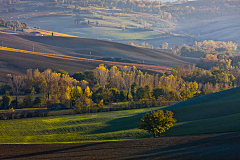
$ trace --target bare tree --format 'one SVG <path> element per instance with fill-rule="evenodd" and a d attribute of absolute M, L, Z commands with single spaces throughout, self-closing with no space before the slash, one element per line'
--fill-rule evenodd
<path fill-rule="evenodd" d="M 11 87 L 11 89 L 13 93 L 14 95 L 15 93 L 16 99 L 16 107 L 17 109 L 18 101 L 18 96 L 21 91 L 21 89 L 23 89 L 25 85 L 25 77 L 23 76 L 17 75 L 19 76 L 13 76 L 10 74 L 8 75 L 7 76 L 9 80 L 9 83 Z"/>

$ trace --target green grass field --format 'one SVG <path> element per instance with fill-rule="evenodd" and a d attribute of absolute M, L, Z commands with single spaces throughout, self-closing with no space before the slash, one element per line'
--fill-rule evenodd
<path fill-rule="evenodd" d="M 98 20 L 100 24 L 104 24 L 104 20 L 105 22 L 110 22 L 114 24 L 115 26 L 119 26 L 119 25 L 123 26 L 132 25 L 142 27 L 144 27 L 144 25 L 131 21 L 131 18 L 129 17 L 122 17 L 116 16 L 118 17 L 112 16 L 104 16 L 104 19 L 102 22 Z M 96 15 L 94 16 L 99 18 L 102 16 L 98 15 Z"/>
<path fill-rule="evenodd" d="M 96 39 L 96 38 L 108 40 L 108 39 L 121 40 L 125 38 L 126 39 L 150 39 L 155 38 L 153 37 L 162 33 L 155 31 L 139 31 L 139 32 L 128 30 L 122 31 L 122 29 L 105 27 L 92 27 L 90 28 L 78 28 L 64 29 L 64 31 L 63 32 L 67 34 L 74 35 L 81 37 L 84 37 Z"/>
<path fill-rule="evenodd" d="M 56 143 L 63 142 L 61 143 L 76 142 L 103 141 L 127 139 L 146 138 L 151 137 L 151 135 L 144 131 L 137 129 L 137 123 L 144 114 L 149 111 L 162 108 L 160 107 L 156 107 L 154 108 L 148 108 L 131 110 L 119 111 L 85 114 L 72 115 L 56 116 L 45 117 L 39 118 L 32 118 L 9 120 L 5 120 L 1 121 L 0 126 L 0 143 Z"/>
<path fill-rule="evenodd" d="M 175 127 L 171 128 L 166 134 L 173 135 L 185 134 L 206 133 L 222 132 L 235 131 L 240 131 L 239 125 L 240 121 L 240 88 L 239 88 L 235 88 L 215 93 L 199 97 L 182 102 L 168 107 L 168 109 L 175 113 L 175 117 L 178 121 Z"/>
<path fill-rule="evenodd" d="M 240 88 L 236 88 L 224 91 L 196 98 L 167 107 L 158 107 L 107 112 L 69 115 L 42 117 L 8 120 L 1 120 L 0 127 L 0 144 L 13 143 L 66 143 L 85 142 L 108 141 L 113 141 L 135 139 L 149 138 L 153 135 L 138 129 L 137 122 L 140 122 L 141 117 L 147 112 L 160 109 L 169 110 L 173 111 L 177 122 L 173 127 L 166 131 L 163 135 L 167 136 L 176 135 L 183 135 L 205 133 L 210 133 L 236 131 L 240 131 L 239 125 L 240 121 L 240 99 L 238 98 L 240 95 Z"/>
<path fill-rule="evenodd" d="M 84 142 L 101 141 L 135 139 L 148 138 L 153 136 L 144 131 L 138 129 L 137 123 L 145 113 L 154 110 L 161 109 L 161 107 L 150 108 L 118 111 L 98 113 L 71 115 L 58 115 L 65 111 L 54 111 L 49 113 L 56 116 L 42 117 L 8 120 L 0 120 L 0 143 L 55 143 Z M 167 107 L 162 108 L 173 111 L 177 122 L 170 130 L 166 131 L 163 135 L 182 135 L 204 133 L 210 133 L 236 131 L 240 130 L 239 124 L 240 122 L 240 89 L 239 87 L 200 97 L 195 98 Z M 68 110 L 69 114 L 73 111 L 72 110 Z M 22 96 L 19 100 L 25 96 Z"/>

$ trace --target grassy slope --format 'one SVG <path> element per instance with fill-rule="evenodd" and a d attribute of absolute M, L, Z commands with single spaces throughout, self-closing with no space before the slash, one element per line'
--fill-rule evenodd
<path fill-rule="evenodd" d="M 7 120 L 1 121 L 0 126 L 0 143 L 20 143 L 24 142 L 27 143 L 56 142 L 69 142 L 92 141 L 114 140 L 125 139 L 129 139 L 149 137 L 149 134 L 141 130 L 137 129 L 137 123 L 144 113 L 152 110 L 154 108 L 149 108 L 145 109 L 140 109 L 110 112 L 76 115 L 54 116 L 47 117 L 41 118 L 31 118 L 23 119 Z M 156 110 L 162 107 L 157 107 Z"/>
<path fill-rule="evenodd" d="M 26 143 L 67 142 L 77 142 L 98 141 L 115 140 L 130 139 L 147 138 L 153 136 L 146 132 L 138 129 L 137 123 L 145 113 L 154 110 L 161 109 L 161 107 L 157 107 L 153 108 L 150 108 L 110 112 L 85 114 L 81 115 L 74 115 L 56 116 L 40 118 L 34 118 L 10 120 L 1 121 L 0 128 L 0 135 L 1 133 L 0 143 Z M 174 127 L 167 131 L 164 135 L 180 135 L 202 133 L 213 133 L 218 132 L 239 131 L 240 115 L 240 99 L 237 98 L 240 96 L 240 88 L 229 90 L 197 98 L 172 106 L 162 108 L 166 110 L 172 110 L 175 114 L 175 118 L 178 120 Z M 202 103 L 197 102 L 197 99 L 201 99 Z M 191 104 L 191 101 L 195 101 L 195 104 Z"/>
<path fill-rule="evenodd" d="M 126 40 L 129 39 L 151 39 L 155 37 L 160 34 L 160 32 L 154 31 L 141 31 L 137 32 L 135 31 L 127 30 L 121 31 L 123 30 L 118 28 L 100 27 L 95 27 L 94 29 L 90 28 L 76 28 L 66 29 L 64 30 L 67 34 L 74 35 L 81 37 L 84 37 L 96 39 L 97 38 L 106 40 L 110 39 L 117 40 L 121 40 L 125 38 Z M 106 25 L 111 25 L 111 23 L 109 22 L 105 22 Z M 98 23 L 101 23 L 101 19 L 100 22 Z M 101 33 L 101 35 L 98 34 Z M 103 35 L 105 36 L 102 36 Z"/>
<path fill-rule="evenodd" d="M 178 121 L 179 125 L 173 128 L 166 133 L 170 134 L 175 134 L 173 135 L 182 134 L 207 133 L 216 132 L 220 132 L 235 131 L 240 130 L 239 126 L 240 120 L 240 98 L 239 100 L 240 94 L 240 87 L 219 92 L 212 94 L 199 97 L 182 102 L 168 107 L 168 109 L 174 112 L 175 116 Z"/>

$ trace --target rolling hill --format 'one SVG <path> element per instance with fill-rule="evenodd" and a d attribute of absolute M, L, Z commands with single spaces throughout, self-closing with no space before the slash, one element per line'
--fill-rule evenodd
<path fill-rule="evenodd" d="M 87 69 L 92 69 L 96 68 L 99 64 L 100 63 L 95 63 L 91 62 L 91 63 L 82 61 L 81 62 L 62 59 L 50 57 L 46 57 L 37 55 L 27 54 L 17 52 L 5 51 L 0 50 L 0 81 L 6 81 L 5 78 L 7 74 L 12 74 L 16 75 L 21 74 L 26 74 L 26 70 L 30 68 L 34 68 L 33 69 L 37 68 L 41 71 L 45 71 L 44 70 L 49 68 L 55 71 L 60 70 L 58 69 L 63 69 L 69 72 L 69 74 L 73 74 L 73 73 L 81 71 L 85 71 Z"/>
<path fill-rule="evenodd" d="M 101 113 L 95 113 L 83 115 L 58 116 L 39 118 L 19 119 L 8 121 L 2 120 L 0 126 L 0 135 L 1 133 L 0 143 L 33 143 L 80 142 L 99 141 L 146 138 L 152 135 L 138 129 L 137 123 L 144 114 L 152 110 L 161 109 L 170 110 L 175 113 L 175 118 L 178 120 L 175 126 L 163 135 L 181 135 L 203 133 L 211 133 L 220 132 L 239 131 L 240 113 L 240 98 L 240 88 L 234 88 L 229 90 L 191 99 L 168 107 L 160 107 L 122 111 Z M 82 71 L 86 69 L 94 69 L 101 61 L 81 61 L 80 57 L 84 57 L 84 49 L 86 52 L 85 57 L 90 50 L 94 56 L 129 56 L 133 59 L 143 57 L 145 61 L 155 59 L 158 65 L 173 66 L 176 64 L 186 64 L 195 59 L 184 58 L 166 53 L 148 49 L 140 48 L 122 44 L 104 41 L 83 38 L 61 37 L 44 37 L 22 36 L 0 34 L 0 38 L 4 40 L 4 46 L 26 50 L 30 50 L 34 46 L 35 53 L 43 52 L 48 54 L 45 55 L 25 53 L 20 51 L 6 50 L 0 50 L 0 76 L 3 78 L 7 73 L 18 74 L 24 74 L 27 68 L 39 68 L 40 71 L 50 68 L 54 70 L 63 69 L 67 71 L 71 74 L 78 71 Z"/>
<path fill-rule="evenodd" d="M 157 65 L 164 66 L 174 67 L 175 65 L 179 65 L 193 63 L 198 63 L 200 59 L 194 58 L 182 57 L 171 54 L 166 52 L 162 52 L 157 50 L 152 50 L 128 45 L 120 43 L 104 41 L 100 40 L 84 38 L 64 37 L 42 37 L 26 36 L 22 36 L 22 38 L 28 39 L 28 40 L 49 45 L 56 47 L 61 47 L 69 50 L 75 52 L 75 56 L 82 56 L 89 57 L 90 51 L 92 56 L 101 57 L 112 57 L 116 58 L 120 57 L 126 59 L 136 60 L 140 62 L 144 61 L 145 63 L 149 63 Z M 66 52 L 65 55 L 69 55 Z"/>
<path fill-rule="evenodd" d="M 174 127 L 167 132 L 167 134 L 175 135 L 184 134 L 208 133 L 222 132 L 235 131 L 239 131 L 240 115 L 240 87 L 227 90 L 195 98 L 167 107 L 166 109 L 173 111 L 175 113 L 175 117 L 178 121 L 179 124 Z M 184 128 L 184 130 L 181 129 Z"/>
<path fill-rule="evenodd" d="M 167 136 L 180 135 L 187 135 L 192 134 L 240 131 L 239 125 L 240 119 L 240 99 L 238 98 L 240 95 L 240 88 L 236 88 L 200 97 L 168 107 L 158 107 L 137 109 L 117 111 L 84 114 L 68 115 L 30 118 L 10 120 L 1 120 L 0 127 L 0 143 L 59 143 L 82 142 L 116 141 L 130 139 L 150 138 L 153 135 L 139 129 L 137 123 L 146 112 L 161 109 L 173 111 L 177 122 L 171 129 L 166 131 L 163 135 Z"/>
<path fill-rule="evenodd" d="M 36 36 L 12 35 L 0 33 L 0 40 L 3 41 L 3 46 L 5 47 L 25 50 L 30 51 L 40 52 L 58 55 L 64 55 L 68 56 L 90 58 L 90 51 L 91 53 L 91 58 L 98 59 L 104 57 L 114 57 L 135 60 L 146 63 L 155 64 L 155 65 L 172 67 L 176 65 L 181 65 L 193 63 L 198 63 L 199 59 L 191 58 L 187 58 L 174 55 L 169 53 L 163 52 L 156 50 L 145 49 L 118 43 L 99 40 L 83 38 L 67 37 Z M 72 63 L 68 66 L 69 62 L 64 60 L 54 60 L 54 58 L 47 59 L 32 55 L 25 55 L 7 52 L 5 51 L 0 51 L 0 53 L 3 57 L 0 61 L 2 74 L 9 73 L 13 73 L 21 71 L 23 74 L 27 68 L 37 68 L 41 69 L 50 68 L 54 70 L 57 69 L 62 69 L 66 70 L 70 73 L 76 71 L 81 71 L 87 69 L 91 69 L 95 68 L 98 64 L 103 62 L 98 62 L 89 64 L 85 62 L 81 62 L 81 64 Z M 62 66 L 58 66 L 60 62 Z M 17 58 L 21 58 L 18 61 Z M 44 65 L 41 64 L 42 61 Z"/>

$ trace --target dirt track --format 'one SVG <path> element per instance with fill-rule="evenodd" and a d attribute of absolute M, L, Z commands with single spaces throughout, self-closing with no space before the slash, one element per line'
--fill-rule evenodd
<path fill-rule="evenodd" d="M 114 142 L 86 143 L 78 144 L 80 143 L 72 144 L 57 144 L 35 145 L 0 145 L 0 159 L 219 159 L 240 159 L 240 154 L 239 150 L 240 144 L 240 132 L 232 132 L 230 133 L 226 133 L 212 134 L 202 135 L 182 136 L 168 137 L 154 138 L 141 140 Z"/>

